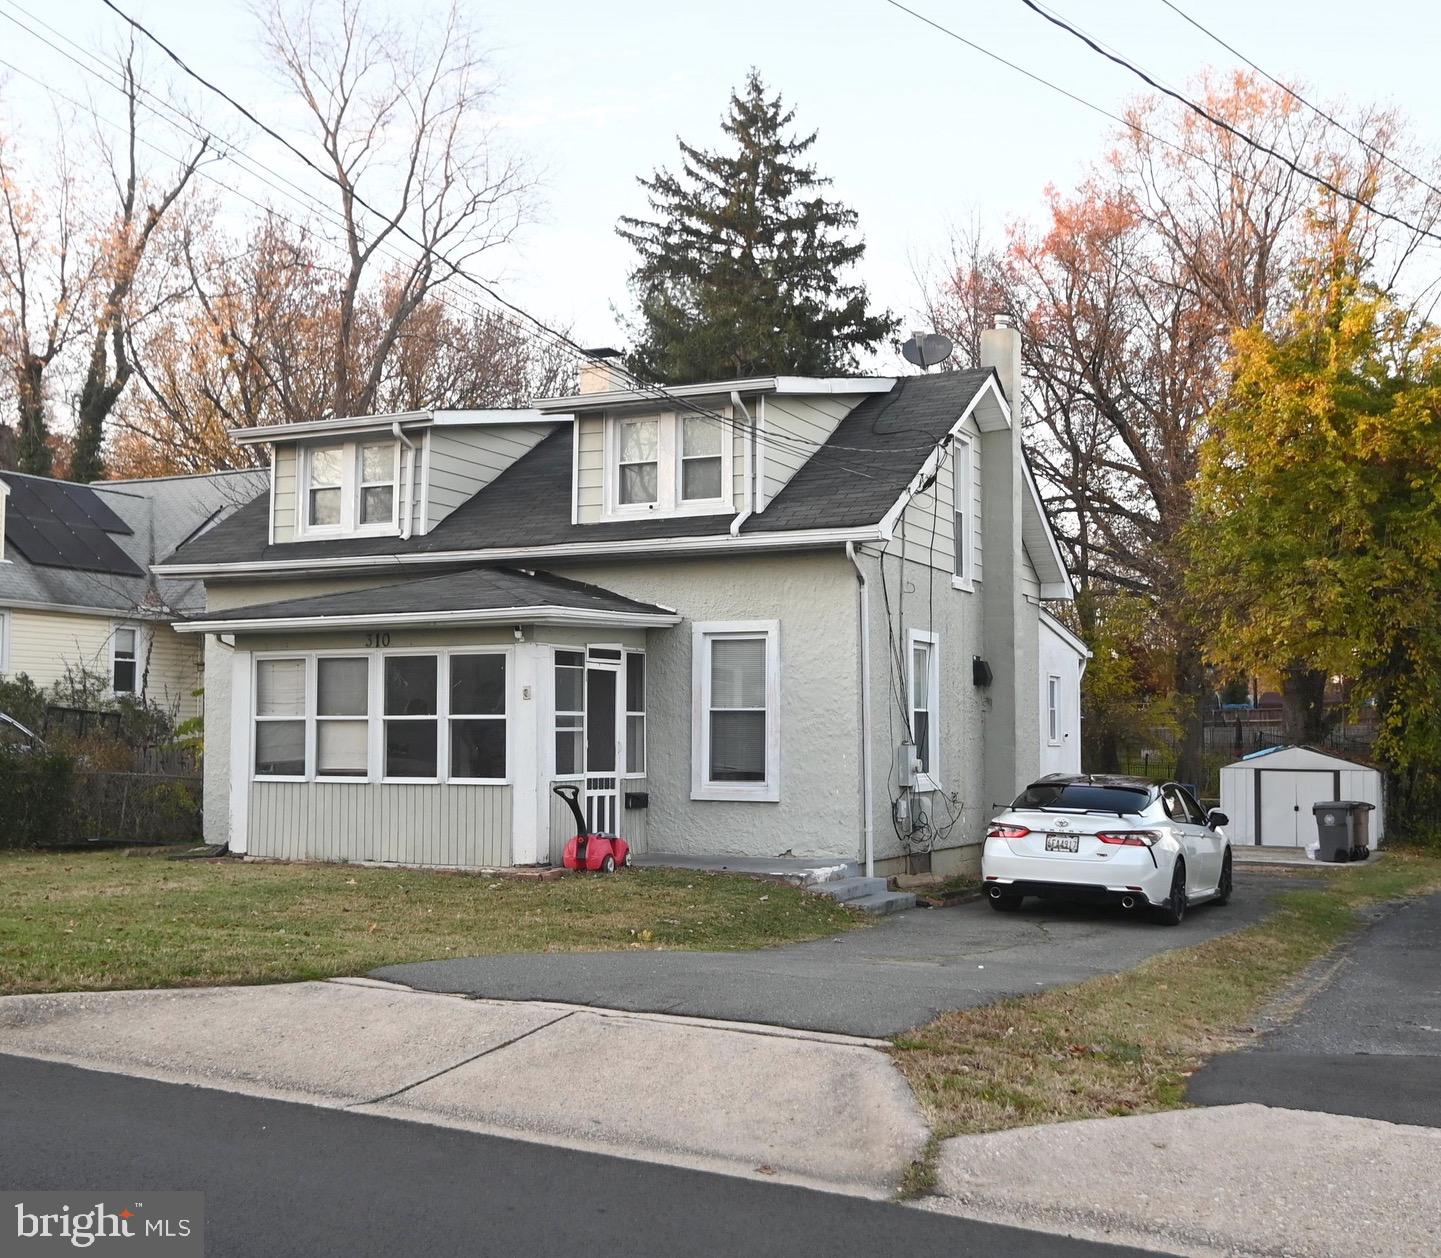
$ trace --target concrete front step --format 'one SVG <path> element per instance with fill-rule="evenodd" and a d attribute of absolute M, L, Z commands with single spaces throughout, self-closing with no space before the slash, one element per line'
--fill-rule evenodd
<path fill-rule="evenodd" d="M 885 915 L 905 911 L 915 908 L 918 898 L 911 892 L 886 892 L 864 896 L 846 902 L 848 906 L 875 915 Z"/>
<path fill-rule="evenodd" d="M 841 879 L 811 883 L 809 889 L 842 902 L 854 901 L 861 898 L 885 893 L 888 889 L 886 880 L 878 877 L 850 877 Z"/>
<path fill-rule="evenodd" d="M 857 862 L 838 859 L 807 860 L 788 857 L 744 857 L 654 853 L 632 855 L 635 866 L 705 870 L 711 872 L 725 872 L 780 879 L 803 887 L 814 887 L 855 878 L 860 871 Z"/>

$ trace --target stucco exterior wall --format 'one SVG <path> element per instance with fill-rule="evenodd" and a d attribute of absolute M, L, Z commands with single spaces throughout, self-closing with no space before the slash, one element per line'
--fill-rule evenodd
<path fill-rule="evenodd" d="M 1038 678 L 1039 773 L 1043 775 L 1050 773 L 1077 773 L 1081 772 L 1080 701 L 1081 660 L 1073 646 L 1051 628 L 1044 619 L 1038 618 L 1039 663 Z M 1057 737 L 1053 743 L 1050 737 L 1048 681 L 1054 676 L 1059 682 Z"/>
<path fill-rule="evenodd" d="M 699 854 L 857 858 L 860 847 L 857 627 L 854 570 L 839 550 L 781 557 L 761 556 L 667 562 L 599 564 L 554 569 L 562 575 L 593 582 L 630 597 L 675 607 L 685 619 L 675 628 L 650 631 L 647 649 L 649 738 L 647 844 L 652 852 Z M 779 620 L 780 624 L 780 800 L 778 802 L 691 800 L 692 704 L 692 624 L 697 621 Z"/>

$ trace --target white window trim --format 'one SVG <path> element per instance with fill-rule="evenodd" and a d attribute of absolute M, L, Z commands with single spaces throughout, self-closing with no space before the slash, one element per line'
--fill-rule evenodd
<path fill-rule="evenodd" d="M 145 653 L 144 633 L 143 626 L 138 623 L 123 621 L 115 621 L 111 623 L 108 641 L 108 689 L 112 697 L 131 696 L 139 699 L 143 695 L 141 663 Z M 133 662 L 135 667 L 134 686 L 130 691 L 117 691 L 114 686 L 117 636 L 121 630 L 134 630 L 134 653 Z"/>
<path fill-rule="evenodd" d="M 930 769 L 926 772 L 917 771 L 916 788 L 918 792 L 941 792 L 943 788 L 939 771 L 942 760 L 940 685 L 940 655 L 938 635 L 934 632 L 912 629 L 907 632 L 907 688 L 908 722 L 912 721 L 915 708 L 916 687 L 914 647 L 917 643 L 928 645 L 929 675 L 927 682 L 927 700 L 930 719 L 928 732 Z"/>
<path fill-rule="evenodd" d="M 695 622 L 692 627 L 692 800 L 778 802 L 780 796 L 780 622 L 776 620 Z M 714 639 L 763 637 L 766 643 L 766 781 L 759 783 L 715 783 L 708 780 L 711 674 L 709 645 Z"/>
<path fill-rule="evenodd" d="M 311 730 L 307 729 L 307 768 L 313 767 L 313 780 L 320 782 L 353 783 L 367 782 L 370 775 L 372 745 L 373 741 L 374 683 L 375 664 L 369 651 L 337 651 L 315 652 L 313 660 L 307 660 L 306 699 L 306 720 L 314 731 L 314 755 L 312 759 L 309 748 Z M 319 660 L 332 658 L 341 659 L 365 659 L 367 663 L 367 710 L 365 716 L 322 716 L 318 711 Z M 348 775 L 322 774 L 318 764 L 319 726 L 325 722 L 358 722 L 363 721 L 367 724 L 367 762 L 365 773 Z"/>
<path fill-rule="evenodd" d="M 555 781 L 568 782 L 578 782 L 584 780 L 585 730 L 585 669 L 586 645 L 575 646 L 554 646 L 550 651 L 548 683 L 550 702 L 547 766 L 550 778 Z M 561 652 L 581 655 L 581 663 L 578 667 L 581 677 L 581 706 L 580 710 L 564 709 L 563 714 L 569 716 L 580 715 L 582 720 L 579 728 L 581 735 L 580 770 L 572 773 L 561 773 L 558 768 L 556 753 L 557 717 L 563 713 L 558 707 L 558 692 L 555 685 L 555 675 L 557 667 L 556 656 Z"/>
<path fill-rule="evenodd" d="M 417 647 L 254 652 L 251 657 L 251 686 L 248 759 L 250 780 L 257 782 L 312 782 L 324 784 L 510 786 L 514 783 L 516 706 L 514 652 L 510 647 L 477 645 L 451 648 Z M 506 776 L 502 778 L 467 778 L 450 776 L 449 709 L 450 656 L 494 654 L 506 656 Z M 323 776 L 318 773 L 316 730 L 318 701 L 318 660 L 322 658 L 363 658 L 369 658 L 368 762 L 366 776 Z M 299 776 L 258 774 L 255 768 L 255 729 L 258 721 L 303 719 L 298 717 L 258 717 L 258 667 L 263 660 L 298 659 L 305 661 L 305 773 Z M 433 716 L 387 718 L 384 713 L 384 659 L 391 656 L 432 656 L 437 658 L 437 713 Z M 437 777 L 388 777 L 384 775 L 384 722 L 388 719 L 437 721 Z M 456 719 L 471 719 L 462 714 Z"/>
<path fill-rule="evenodd" d="M 353 446 L 355 493 L 354 532 L 361 535 L 386 535 L 400 532 L 400 522 L 402 465 L 401 444 L 398 440 L 372 439 L 358 439 Z M 363 501 L 363 489 L 370 487 L 383 487 L 390 486 L 392 508 L 389 521 L 362 525 L 360 517 Z M 390 444 L 392 456 L 391 476 L 388 481 L 364 481 L 363 448 L 369 445 L 383 445 Z"/>
<path fill-rule="evenodd" d="M 1057 674 L 1049 674 L 1047 678 L 1046 713 L 1049 746 L 1061 746 L 1062 735 L 1060 714 L 1061 692 L 1061 677 Z"/>
<path fill-rule="evenodd" d="M 960 576 L 955 572 L 956 562 L 953 556 L 951 583 L 953 589 L 974 593 L 975 573 L 974 539 L 975 535 L 974 472 L 974 440 L 967 434 L 959 432 L 954 439 L 955 455 L 952 480 L 952 534 L 954 538 L 956 515 L 962 518 L 963 568 Z"/>
<path fill-rule="evenodd" d="M 345 440 L 319 442 L 299 447 L 297 475 L 298 496 L 296 533 L 298 537 L 320 538 L 382 536 L 398 535 L 400 531 L 401 444 L 381 434 Z M 359 521 L 361 478 L 360 458 L 362 445 L 391 444 L 393 452 L 392 513 L 390 521 L 378 524 L 361 525 Z M 316 451 L 340 448 L 340 524 L 335 526 L 319 526 L 311 524 L 309 516 L 312 456 Z"/>
<path fill-rule="evenodd" d="M 624 724 L 621 741 L 625 760 L 620 766 L 622 780 L 641 780 L 646 778 L 649 763 L 648 750 L 649 721 L 648 714 L 649 690 L 649 665 L 644 649 L 625 648 L 623 652 L 621 675 L 621 716 Z M 642 697 L 642 708 L 636 712 L 629 707 L 628 677 L 629 659 L 631 655 L 641 656 L 645 691 Z M 629 733 L 629 723 L 632 716 L 642 717 L 641 759 L 643 767 L 637 773 L 628 770 L 631 748 Z"/>
<path fill-rule="evenodd" d="M 727 513 L 734 510 L 734 434 L 730 419 L 730 406 L 716 408 L 715 414 L 721 417 L 721 494 L 714 499 L 681 501 L 682 421 L 685 415 L 674 412 L 627 415 L 606 414 L 603 431 L 604 485 L 603 519 L 621 520 L 651 517 L 666 518 Z M 657 498 L 655 504 L 621 504 L 620 499 L 619 429 L 623 421 L 655 419 L 657 423 Z"/>

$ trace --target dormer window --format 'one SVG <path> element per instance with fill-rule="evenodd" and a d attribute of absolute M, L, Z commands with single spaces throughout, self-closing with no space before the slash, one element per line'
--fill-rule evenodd
<path fill-rule="evenodd" d="M 610 417 L 606 424 L 606 515 L 611 518 L 633 518 L 644 515 L 677 515 L 727 512 L 734 509 L 731 487 L 732 442 L 725 418 L 668 413 L 663 415 Z"/>
<path fill-rule="evenodd" d="M 396 488 L 399 477 L 399 445 L 394 440 L 346 442 L 306 448 L 303 453 L 303 533 L 312 536 L 358 533 L 389 533 L 398 530 Z"/>

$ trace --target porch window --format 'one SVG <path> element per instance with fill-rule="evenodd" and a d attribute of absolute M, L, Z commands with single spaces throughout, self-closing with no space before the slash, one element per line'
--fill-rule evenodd
<path fill-rule="evenodd" d="M 307 768 L 306 739 L 306 660 L 302 658 L 259 659 L 256 664 L 255 735 L 255 772 L 257 776 L 304 778 Z"/>
<path fill-rule="evenodd" d="M 692 796 L 701 799 L 779 800 L 778 701 L 779 630 L 777 622 L 741 622 L 724 624 L 697 624 L 694 628 L 693 672 L 696 708 Z"/>
<path fill-rule="evenodd" d="M 112 692 L 117 695 L 137 693 L 138 648 L 138 629 L 131 627 L 115 627 L 111 636 L 111 656 Z"/>
<path fill-rule="evenodd" d="M 939 651 L 936 634 L 913 630 L 909 633 L 910 651 L 909 689 L 910 700 L 911 732 L 915 747 L 920 790 L 938 790 L 940 697 L 939 692 Z"/>
<path fill-rule="evenodd" d="M 626 726 L 626 775 L 643 776 L 646 771 L 646 658 L 643 652 L 627 651 L 625 658 Z"/>
<path fill-rule="evenodd" d="M 619 504 L 626 506 L 653 504 L 658 500 L 659 486 L 659 421 L 655 419 L 623 420 L 619 426 L 620 439 L 619 458 Z"/>
<path fill-rule="evenodd" d="M 369 659 L 365 657 L 322 657 L 317 660 L 316 739 L 317 776 L 322 777 L 365 778 L 369 764 Z"/>
<path fill-rule="evenodd" d="M 507 701 L 506 656 L 499 653 L 451 654 L 449 661 L 449 686 L 450 780 L 504 780 L 507 772 Z"/>
<path fill-rule="evenodd" d="M 384 777 L 398 779 L 438 779 L 439 716 L 438 711 L 438 657 L 434 655 L 392 655 L 384 657 Z"/>
<path fill-rule="evenodd" d="M 682 421 L 681 466 L 681 497 L 683 501 L 713 500 L 721 498 L 723 465 L 722 426 L 718 420 L 700 416 L 685 416 Z"/>
<path fill-rule="evenodd" d="M 312 448 L 308 453 L 308 504 L 307 525 L 313 529 L 333 529 L 341 526 L 343 446 Z"/>
<path fill-rule="evenodd" d="M 555 654 L 554 682 L 555 698 L 555 771 L 557 776 L 577 776 L 583 773 L 584 719 L 584 687 L 585 657 L 584 652 L 557 650 Z"/>
<path fill-rule="evenodd" d="M 398 447 L 392 442 L 362 444 L 359 451 L 359 522 L 362 527 L 392 525 L 395 520 L 395 488 L 397 455 Z"/>

